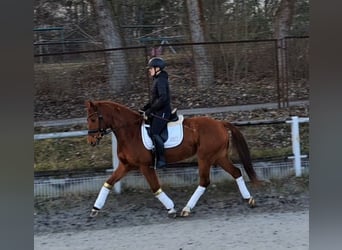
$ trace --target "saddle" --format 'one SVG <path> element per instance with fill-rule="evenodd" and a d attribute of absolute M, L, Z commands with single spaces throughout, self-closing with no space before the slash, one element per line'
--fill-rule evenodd
<path fill-rule="evenodd" d="M 179 118 L 178 114 L 177 113 L 177 108 L 175 108 L 171 111 L 170 122 L 176 122 Z"/>
<path fill-rule="evenodd" d="M 164 141 L 164 148 L 170 148 L 178 146 L 182 141 L 183 139 L 183 124 L 184 116 L 182 115 L 178 115 L 176 109 L 174 109 L 171 114 L 170 120 L 167 124 L 167 129 L 164 129 L 164 130 L 161 135 Z M 146 149 L 151 150 L 154 146 L 150 136 L 149 133 L 150 124 L 149 124 L 145 122 L 141 125 L 141 130 L 142 140 L 144 145 Z"/>

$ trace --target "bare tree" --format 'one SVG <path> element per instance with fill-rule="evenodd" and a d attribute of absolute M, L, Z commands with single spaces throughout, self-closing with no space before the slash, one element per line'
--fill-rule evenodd
<path fill-rule="evenodd" d="M 212 62 L 204 45 L 194 45 L 193 48 L 193 56 L 195 65 L 197 81 L 198 85 L 210 85 L 214 83 L 213 68 Z M 186 0 L 188 12 L 189 24 L 192 42 L 204 42 L 204 20 L 202 7 L 201 0 Z"/>
<path fill-rule="evenodd" d="M 288 93 L 287 87 L 288 83 L 287 82 L 287 78 L 286 71 L 287 67 L 286 52 L 286 46 L 284 38 L 288 36 L 292 22 L 295 3 L 296 0 L 281 0 L 278 8 L 275 13 L 274 30 L 275 30 L 274 34 L 277 41 L 277 49 L 278 69 L 281 88 L 277 90 L 279 94 L 279 99 L 283 99 L 283 105 L 287 106 L 286 102 L 288 102 L 287 91 Z"/>
<path fill-rule="evenodd" d="M 276 9 L 274 26 L 275 30 L 275 37 L 278 39 L 282 39 L 288 35 L 292 23 L 294 8 L 296 0 L 281 0 L 281 1 L 277 10 Z"/>
<path fill-rule="evenodd" d="M 95 10 L 97 14 L 97 21 L 100 32 L 100 35 L 103 41 L 104 49 L 119 48 L 123 47 L 121 38 L 118 27 L 115 23 L 111 5 L 111 1 L 105 0 L 94 0 L 94 4 Z M 125 88 L 128 84 L 129 79 L 128 68 L 127 62 L 125 54 L 123 50 L 115 50 L 107 53 L 106 55 L 108 71 L 108 75 L 109 83 L 114 90 L 115 91 L 119 91 Z"/>

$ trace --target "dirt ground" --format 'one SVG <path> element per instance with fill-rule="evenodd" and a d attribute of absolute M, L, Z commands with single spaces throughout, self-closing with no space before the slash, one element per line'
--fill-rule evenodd
<path fill-rule="evenodd" d="M 241 198 L 234 182 L 227 182 L 211 185 L 198 202 L 189 218 L 168 218 L 166 211 L 160 202 L 147 190 L 125 190 L 120 194 L 110 193 L 104 207 L 96 218 L 90 218 L 89 214 L 98 193 L 50 199 L 35 199 L 34 230 L 35 249 L 132 249 L 137 247 L 141 249 L 208 249 L 211 245 L 215 249 L 308 249 L 309 213 L 309 177 L 290 177 L 277 180 L 272 180 L 265 182 L 258 188 L 248 185 L 250 191 L 257 201 L 257 207 L 249 208 Z M 175 203 L 179 212 L 184 206 L 197 186 L 183 188 L 163 187 L 165 191 Z"/>

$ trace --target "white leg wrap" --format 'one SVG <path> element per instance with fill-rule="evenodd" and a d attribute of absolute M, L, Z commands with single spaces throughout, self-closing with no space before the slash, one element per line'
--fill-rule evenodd
<path fill-rule="evenodd" d="M 169 210 L 169 209 L 173 209 L 174 207 L 174 203 L 162 190 L 160 193 L 155 196 L 155 197 L 159 199 L 159 200 L 165 207 L 165 208 Z"/>
<path fill-rule="evenodd" d="M 186 206 L 187 207 L 191 209 L 193 209 L 201 196 L 202 196 L 206 189 L 205 187 L 199 186 L 197 188 L 191 197 Z"/>
<path fill-rule="evenodd" d="M 242 176 L 241 176 L 237 178 L 236 181 L 241 194 L 244 199 L 248 199 L 252 197 L 251 196 L 245 184 L 245 182 Z"/>
<path fill-rule="evenodd" d="M 104 205 L 108 195 L 110 191 L 111 190 L 103 186 L 100 191 L 100 193 L 99 193 L 94 205 L 94 207 L 99 208 L 97 209 L 102 209 L 102 208 Z"/>

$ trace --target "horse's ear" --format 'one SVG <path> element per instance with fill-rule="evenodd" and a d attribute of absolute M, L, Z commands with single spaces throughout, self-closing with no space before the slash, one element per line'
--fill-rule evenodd
<path fill-rule="evenodd" d="M 92 108 L 93 106 L 94 108 L 94 105 L 92 101 L 88 100 L 84 102 L 86 103 L 85 104 L 88 109 Z"/>

